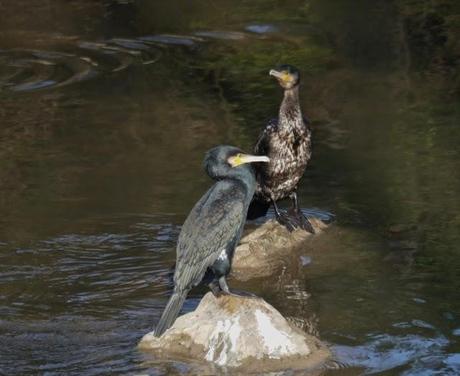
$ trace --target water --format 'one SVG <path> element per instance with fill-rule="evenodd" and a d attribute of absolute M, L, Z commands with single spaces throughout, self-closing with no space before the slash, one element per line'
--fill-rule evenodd
<path fill-rule="evenodd" d="M 437 22 L 457 5 L 448 1 L 421 23 L 418 6 L 405 2 L 350 2 L 289 1 L 281 8 L 274 2 L 185 2 L 177 0 L 163 3 L 145 1 L 67 2 L 19 1 L 2 4 L 0 28 L 0 362 L 0 374 L 183 374 L 190 371 L 190 362 L 154 362 L 136 349 L 137 342 L 158 320 L 170 290 L 169 276 L 180 226 L 191 207 L 211 183 L 201 170 L 202 155 L 209 147 L 224 142 L 250 149 L 263 123 L 276 113 L 281 93 L 266 72 L 280 61 L 295 64 L 303 71 L 302 105 L 314 126 L 315 154 L 300 188 L 301 204 L 335 212 L 338 221 L 323 235 L 311 239 L 299 256 L 299 264 L 272 279 L 232 284 L 256 292 L 296 322 L 328 342 L 344 368 L 326 374 L 453 375 L 460 373 L 460 238 L 460 184 L 458 83 L 453 66 L 440 64 L 439 38 L 453 35 L 455 18 Z M 184 311 L 194 309 L 203 291 L 198 289 L 187 300 Z M 427 28 L 427 37 L 416 33 L 417 24 Z"/>

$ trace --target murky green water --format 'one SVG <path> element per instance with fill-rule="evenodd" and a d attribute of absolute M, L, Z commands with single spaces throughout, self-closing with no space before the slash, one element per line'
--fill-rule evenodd
<path fill-rule="evenodd" d="M 284 314 L 314 323 L 325 341 L 332 345 L 338 359 L 350 368 L 329 374 L 452 375 L 460 374 L 460 127 L 460 114 L 456 65 L 438 48 L 443 37 L 447 51 L 455 51 L 455 13 L 440 21 L 425 8 L 406 2 L 243 1 L 227 2 L 174 0 L 168 2 L 132 1 L 13 1 L 0 3 L 0 374 L 182 374 L 190 371 L 191 364 L 153 361 L 137 351 L 136 344 L 158 319 L 168 297 L 168 271 L 175 258 L 174 246 L 184 217 L 211 182 L 201 170 L 202 155 L 209 147 L 224 142 L 250 149 L 263 123 L 276 114 L 281 92 L 266 73 L 275 63 L 287 62 L 299 66 L 303 74 L 302 105 L 314 124 L 314 157 L 301 186 L 302 205 L 335 212 L 338 221 L 326 233 L 311 240 L 302 255 L 306 265 L 288 269 L 273 279 L 244 284 L 244 288 L 260 294 Z M 438 10 L 444 15 L 455 10 L 455 2 L 443 1 Z M 191 310 L 201 298 L 199 290 L 186 302 L 185 311 Z M 426 26 L 427 36 L 416 32 Z"/>

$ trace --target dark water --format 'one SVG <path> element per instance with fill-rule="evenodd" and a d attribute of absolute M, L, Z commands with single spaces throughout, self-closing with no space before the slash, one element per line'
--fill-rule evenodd
<path fill-rule="evenodd" d="M 456 55 L 456 3 L 447 1 L 432 10 L 429 3 L 393 2 L 247 1 L 227 2 L 201 1 L 20 1 L 0 2 L 0 374 L 181 374 L 189 372 L 191 365 L 183 362 L 157 362 L 137 351 L 136 344 L 158 319 L 168 295 L 168 271 L 175 257 L 174 247 L 183 219 L 210 183 L 200 168 L 203 154 L 209 147 L 224 142 L 250 149 L 263 123 L 276 113 L 281 93 L 266 72 L 279 62 L 295 63 L 303 72 L 302 105 L 314 124 L 314 157 L 300 189 L 303 206 L 333 211 L 339 220 L 325 233 L 309 241 L 297 268 L 285 270 L 273 279 L 246 283 L 242 286 L 261 295 L 284 314 L 313 324 L 347 368 L 327 374 L 452 375 L 460 374 L 460 133 L 459 82 Z M 185 311 L 192 310 L 203 292 L 197 290 L 186 303 Z"/>

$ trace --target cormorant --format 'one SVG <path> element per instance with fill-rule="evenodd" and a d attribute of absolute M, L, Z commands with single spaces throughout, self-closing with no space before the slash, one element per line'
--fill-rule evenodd
<path fill-rule="evenodd" d="M 268 156 L 271 162 L 267 164 L 256 166 L 257 184 L 255 195 L 248 212 L 248 219 L 254 219 L 265 215 L 270 205 L 273 204 L 277 220 L 291 231 L 299 227 L 314 234 L 314 229 L 309 221 L 300 210 L 296 191 L 299 182 L 311 157 L 311 132 L 307 118 L 303 117 L 299 102 L 299 95 L 300 73 L 296 68 L 290 65 L 283 65 L 276 69 L 270 70 L 269 75 L 274 76 L 284 90 L 284 97 L 279 110 L 279 116 L 268 123 L 260 135 L 255 147 L 255 154 Z M 287 214 L 278 210 L 277 201 L 290 197 L 293 205 Z"/>
<path fill-rule="evenodd" d="M 253 196 L 256 184 L 255 173 L 249 162 L 269 162 L 268 157 L 244 154 L 236 147 L 223 145 L 215 147 L 207 152 L 204 161 L 204 168 L 208 175 L 216 182 L 201 198 L 195 205 L 189 214 L 182 227 L 178 240 L 177 247 L 176 267 L 174 275 L 174 290 L 155 330 L 155 336 L 160 336 L 173 324 L 181 308 L 190 289 L 200 283 L 205 275 L 211 276 L 210 289 L 217 296 L 221 293 L 230 294 L 226 279 L 231 267 L 234 250 L 240 239 L 247 214 L 248 207 Z"/>

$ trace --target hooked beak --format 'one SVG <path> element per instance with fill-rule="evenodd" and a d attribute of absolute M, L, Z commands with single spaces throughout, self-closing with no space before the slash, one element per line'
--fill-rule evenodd
<path fill-rule="evenodd" d="M 272 69 L 269 71 L 269 75 L 272 76 L 273 76 L 279 79 L 283 80 L 284 78 L 284 74 L 274 69 Z"/>
<path fill-rule="evenodd" d="M 270 162 L 270 159 L 266 156 L 261 156 L 245 154 L 240 153 L 236 155 L 229 158 L 228 160 L 229 164 L 233 167 L 236 167 L 240 165 L 248 163 L 261 162 Z"/>

